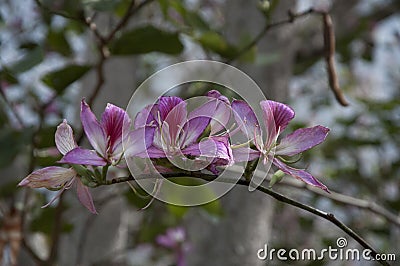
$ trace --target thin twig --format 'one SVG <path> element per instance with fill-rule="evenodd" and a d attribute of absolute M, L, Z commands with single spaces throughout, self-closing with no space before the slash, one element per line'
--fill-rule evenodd
<path fill-rule="evenodd" d="M 279 201 L 283 202 L 301 209 L 321 217 L 329 221 L 346 233 L 356 241 L 363 247 L 370 250 L 373 257 L 377 256 L 378 252 L 365 240 L 351 229 L 335 217 L 334 214 L 322 211 L 313 207 L 299 202 L 283 195 L 269 188 L 262 186 L 258 186 L 257 189 L 262 192 L 271 196 Z M 200 178 L 206 181 L 215 181 L 227 183 L 232 183 L 245 186 L 249 186 L 250 182 L 246 180 L 241 179 L 237 181 L 232 179 L 218 177 L 220 178 L 216 179 L 218 176 L 203 173 L 199 172 L 180 172 L 178 173 L 171 173 L 161 174 L 163 178 L 184 177 L 189 177 Z M 139 179 L 154 178 L 154 175 L 147 175 L 140 175 L 135 179 L 133 176 L 121 177 L 105 181 L 103 185 L 109 185 Z M 379 261 L 380 264 L 385 265 L 391 265 L 384 261 Z"/>
<path fill-rule="evenodd" d="M 365 209 L 373 213 L 377 214 L 381 216 L 396 226 L 400 227 L 400 216 L 395 214 L 381 206 L 376 203 L 361 199 L 335 192 L 331 190 L 329 194 L 324 192 L 317 188 L 306 184 L 306 183 L 295 180 L 282 180 L 276 185 L 284 185 L 296 188 L 302 189 L 306 189 L 311 192 L 332 200 L 338 203 L 344 204 L 349 206 L 353 206 L 361 209 Z"/>
<path fill-rule="evenodd" d="M 225 63 L 229 64 L 239 58 L 244 54 L 255 46 L 264 36 L 268 31 L 274 28 L 282 26 L 288 24 L 292 23 L 297 19 L 303 17 L 304 17 L 313 13 L 319 13 L 315 9 L 311 8 L 307 10 L 299 13 L 294 13 L 290 11 L 288 13 L 288 18 L 283 20 L 271 23 L 267 23 L 259 33 L 255 36 L 253 40 L 248 43 L 248 44 L 238 51 L 236 55 Z"/>
<path fill-rule="evenodd" d="M 11 104 L 8 100 L 2 88 L 0 86 L 0 94 L 2 97 L 4 101 L 5 106 L 6 106 L 17 121 L 20 127 L 23 128 L 24 126 L 23 120 L 22 119 L 16 110 L 15 111 Z"/>
<path fill-rule="evenodd" d="M 63 195 L 65 194 L 61 194 L 58 200 L 57 207 L 56 205 L 55 211 L 54 226 L 53 231 L 51 236 L 51 240 L 52 240 L 50 253 L 48 259 L 46 260 L 46 264 L 49 265 L 53 265 L 56 261 L 58 252 L 59 240 L 61 234 L 62 228 L 62 215 L 64 210 L 63 201 Z"/>
<path fill-rule="evenodd" d="M 342 106 L 348 106 L 349 104 L 345 98 L 340 88 L 334 60 L 335 50 L 335 36 L 331 16 L 327 13 L 322 13 L 323 26 L 324 32 L 324 40 L 325 54 L 325 58 L 329 80 L 329 85 L 337 100 Z"/>

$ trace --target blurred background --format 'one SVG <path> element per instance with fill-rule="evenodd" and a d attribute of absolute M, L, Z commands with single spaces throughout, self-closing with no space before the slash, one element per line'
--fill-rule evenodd
<path fill-rule="evenodd" d="M 92 215 L 79 205 L 74 191 L 69 191 L 49 208 L 40 208 L 56 192 L 17 188 L 17 184 L 33 170 L 54 164 L 61 157 L 55 148 L 54 131 L 64 117 L 73 127 L 77 138 L 82 132 L 79 118 L 80 100 L 85 96 L 98 118 L 108 102 L 124 108 L 138 85 L 153 73 L 173 63 L 196 59 L 211 59 L 231 64 L 242 70 L 257 82 L 269 99 L 285 102 L 294 108 L 296 115 L 290 129 L 320 124 L 329 127 L 331 131 L 326 142 L 304 154 L 299 166 L 305 167 L 334 192 L 330 195 L 307 188 L 287 177 L 273 188 L 299 201 L 334 214 L 381 252 L 396 254 L 399 262 L 400 233 L 400 2 L 395 0 L 312 1 L 200 0 L 0 0 L 0 261 L 5 265 L 282 265 L 288 262 L 262 261 L 257 258 L 257 250 L 267 245 L 272 248 L 312 248 L 319 250 L 335 244 L 338 237 L 346 237 L 350 248 L 362 248 L 332 224 L 320 218 L 256 192 L 249 193 L 246 187 L 237 187 L 219 200 L 203 206 L 187 208 L 170 205 L 155 201 L 147 210 L 137 211 L 150 200 L 135 195 L 126 184 L 92 189 L 99 215 Z M 326 68 L 327 49 L 324 45 L 324 31 L 322 15 L 314 10 L 328 12 L 332 18 L 336 42 L 335 65 L 340 87 L 349 105 L 345 107 L 338 103 L 330 88 L 329 78 L 333 76 Z M 296 261 L 295 265 L 375 265 L 365 261 Z M 176 92 L 183 97 L 197 96 L 214 87 L 211 83 L 204 91 L 204 86 L 188 86 Z M 149 97 L 157 95 L 158 91 L 149 91 Z M 125 170 L 111 172 L 116 177 Z"/>

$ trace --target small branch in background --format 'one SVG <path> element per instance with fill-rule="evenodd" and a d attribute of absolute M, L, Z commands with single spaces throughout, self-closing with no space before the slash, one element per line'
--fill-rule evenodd
<path fill-rule="evenodd" d="M 288 13 L 288 18 L 283 20 L 271 23 L 267 23 L 263 28 L 256 36 L 256 37 L 240 50 L 239 51 L 235 56 L 235 57 L 226 62 L 228 64 L 234 61 L 239 58 L 256 45 L 264 36 L 271 29 L 295 22 L 296 19 L 307 16 L 314 13 L 318 13 L 315 9 L 311 8 L 307 10 L 299 13 L 295 13 L 289 10 Z"/>
<path fill-rule="evenodd" d="M 51 248 L 49 256 L 45 263 L 48 265 L 53 265 L 55 264 L 57 260 L 59 241 L 60 236 L 62 232 L 62 215 L 64 210 L 63 201 L 63 195 L 65 194 L 61 194 L 58 200 L 57 206 L 56 206 L 55 210 L 54 227 L 51 238 L 52 242 L 51 243 Z"/>
<path fill-rule="evenodd" d="M 328 194 L 315 187 L 308 185 L 305 183 L 295 180 L 283 180 L 276 185 L 281 185 L 288 186 L 301 189 L 306 189 L 309 191 L 324 197 L 330 199 L 335 202 L 342 204 L 359 208 L 367 210 L 373 213 L 381 216 L 396 226 L 400 227 L 400 216 L 393 213 L 381 206 L 373 202 L 353 197 L 339 193 L 330 190 L 330 193 Z"/>
<path fill-rule="evenodd" d="M 15 118 L 18 123 L 18 126 L 21 128 L 19 129 L 24 128 L 24 124 L 22 119 L 16 110 L 14 110 L 13 106 L 11 104 L 8 100 L 2 88 L 0 87 L 0 95 L 2 96 L 4 103 L 4 104 L 11 113 L 14 118 Z M 1 86 L 1 83 L 0 85 Z"/>
<path fill-rule="evenodd" d="M 348 106 L 349 104 L 345 98 L 340 88 L 334 60 L 335 50 L 335 36 L 331 16 L 327 13 L 322 13 L 323 27 L 324 36 L 325 58 L 327 69 L 330 87 L 336 98 L 339 103 L 343 106 Z"/>
<path fill-rule="evenodd" d="M 322 211 L 311 206 L 307 205 L 285 196 L 269 188 L 263 186 L 259 186 L 255 189 L 271 196 L 277 200 L 283 202 L 301 209 L 316 215 L 325 219 L 329 221 L 346 233 L 356 241 L 363 247 L 367 249 L 371 250 L 371 255 L 375 257 L 378 253 L 369 243 L 347 226 L 335 217 L 334 214 Z M 215 181 L 227 183 L 232 183 L 245 186 L 249 186 L 250 181 L 245 180 L 241 179 L 237 181 L 232 179 L 224 178 L 219 177 L 218 179 L 215 179 L 219 176 L 208 174 L 204 174 L 200 172 L 180 172 L 176 173 L 169 173 L 161 174 L 163 178 L 184 177 L 189 177 L 200 178 L 206 181 Z M 121 177 L 108 180 L 102 185 L 110 185 L 124 182 L 129 181 L 133 181 L 139 179 L 158 178 L 150 174 L 140 175 L 135 179 L 133 176 Z M 377 261 L 383 265 L 390 265 L 385 261 Z"/>

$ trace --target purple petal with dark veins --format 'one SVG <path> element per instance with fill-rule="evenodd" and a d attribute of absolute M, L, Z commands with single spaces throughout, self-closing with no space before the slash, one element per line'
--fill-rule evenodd
<path fill-rule="evenodd" d="M 294 110 L 288 106 L 282 103 L 268 100 L 264 101 L 261 101 L 260 104 L 264 114 L 265 125 L 268 127 L 271 126 L 271 122 L 274 121 L 275 125 L 275 131 L 277 131 L 282 132 L 286 127 L 290 121 L 294 118 L 295 114 Z M 273 120 L 270 119 L 273 118 Z"/>
<path fill-rule="evenodd" d="M 261 133 L 257 119 L 255 114 L 251 107 L 244 101 L 240 100 L 235 100 L 233 101 L 232 102 L 232 107 L 235 119 L 240 129 L 249 139 L 253 139 L 255 134 L 260 135 Z"/>
<path fill-rule="evenodd" d="M 283 155 L 292 156 L 307 150 L 323 142 L 328 134 L 329 130 L 328 128 L 321 126 L 317 126 L 310 128 L 303 128 L 299 129 L 288 135 L 281 140 L 279 144 L 276 148 L 276 155 Z"/>
<path fill-rule="evenodd" d="M 234 161 L 237 162 L 242 162 L 251 161 L 260 157 L 261 153 L 257 150 L 254 150 L 248 147 L 242 147 L 238 148 L 234 148 L 232 149 Z"/>
<path fill-rule="evenodd" d="M 101 166 L 105 166 L 107 163 L 105 159 L 101 157 L 93 150 L 83 149 L 78 147 L 71 151 L 66 154 L 59 162 L 60 163 L 76 164 L 83 165 Z"/>
<path fill-rule="evenodd" d="M 81 108 L 81 115 L 80 115 L 84 131 L 90 143 L 95 150 L 103 156 L 106 157 L 107 145 L 107 137 L 105 132 L 103 128 L 97 120 L 95 116 L 86 102 L 82 99 Z"/>
<path fill-rule="evenodd" d="M 181 98 L 173 96 L 164 96 L 166 97 L 161 97 L 158 102 L 158 109 L 160 113 L 161 120 L 164 121 L 169 113 L 176 107 L 179 106 L 180 112 L 179 112 L 174 115 L 179 115 L 185 118 L 185 120 L 187 116 L 186 107 L 186 103 Z"/>
<path fill-rule="evenodd" d="M 112 154 L 114 152 L 115 146 L 121 142 L 122 138 L 122 132 L 130 128 L 130 119 L 125 110 L 122 109 L 112 104 L 108 103 L 102 115 L 101 121 L 101 125 L 103 128 L 108 140 L 107 146 L 108 148 L 108 152 Z"/>
<path fill-rule="evenodd" d="M 74 139 L 73 132 L 72 128 L 71 128 L 67 122 L 68 121 L 64 119 L 62 123 L 58 126 L 55 135 L 55 143 L 57 148 L 62 155 L 64 155 L 70 151 L 77 147 L 77 145 Z"/>
<path fill-rule="evenodd" d="M 314 177 L 310 174 L 304 170 L 292 168 L 293 167 L 288 166 L 282 162 L 275 158 L 273 161 L 274 166 L 275 165 L 281 170 L 285 173 L 294 177 L 310 185 L 321 188 L 327 192 L 329 192 L 328 188 Z"/>
<path fill-rule="evenodd" d="M 92 213 L 94 214 L 98 214 L 94 205 L 93 200 L 88 187 L 83 184 L 79 178 L 76 179 L 76 183 L 77 195 L 79 200 L 82 204 L 84 206 Z"/>
<path fill-rule="evenodd" d="M 181 143 L 181 147 L 183 148 L 188 146 L 196 141 L 204 131 L 207 127 L 210 121 L 210 117 L 198 117 L 191 119 L 184 124 L 182 136 L 180 137 Z"/>

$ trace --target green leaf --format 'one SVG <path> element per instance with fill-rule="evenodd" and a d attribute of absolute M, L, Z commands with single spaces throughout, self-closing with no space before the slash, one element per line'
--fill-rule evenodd
<path fill-rule="evenodd" d="M 228 43 L 221 35 L 217 33 L 212 31 L 208 31 L 208 32 L 203 33 L 197 40 L 204 48 L 214 52 L 226 58 L 233 58 L 237 53 L 237 48 L 229 44 Z"/>
<path fill-rule="evenodd" d="M 144 190 L 138 187 L 136 189 L 139 194 L 140 192 L 140 195 L 137 194 L 130 189 L 129 189 L 123 194 L 125 198 L 129 204 L 138 208 L 139 209 L 143 208 L 144 207 L 150 202 L 151 198 Z"/>
<path fill-rule="evenodd" d="M 0 169 L 11 165 L 18 154 L 25 146 L 26 144 L 30 143 L 32 131 L 29 129 L 27 129 L 22 132 L 16 131 L 9 128 L 5 128 L 0 131 Z"/>
<path fill-rule="evenodd" d="M 58 70 L 48 73 L 40 79 L 47 85 L 52 88 L 59 94 L 60 94 L 70 85 L 79 79 L 87 73 L 92 67 L 88 65 L 70 65 Z"/>
<path fill-rule="evenodd" d="M 116 55 L 130 55 L 147 53 L 154 52 L 160 52 L 168 54 L 178 54 L 182 52 L 184 47 L 179 38 L 178 33 L 169 32 L 161 30 L 152 26 L 148 25 L 140 28 L 135 29 L 125 33 L 114 42 L 111 47 L 111 52 Z"/>
<path fill-rule="evenodd" d="M 51 235 L 54 229 L 54 222 L 56 209 L 53 207 L 47 207 L 49 208 L 40 209 L 40 211 L 37 215 L 32 221 L 30 225 L 30 230 L 33 232 L 40 232 L 45 234 L 49 236 Z M 73 224 L 67 222 L 63 222 L 61 227 L 61 231 L 64 233 L 68 233 L 72 231 L 73 229 Z"/>
<path fill-rule="evenodd" d="M 219 200 L 212 200 L 216 198 L 215 192 L 208 187 L 202 186 L 205 182 L 205 181 L 192 178 L 192 177 L 178 177 L 176 178 L 171 178 L 168 180 L 180 185 L 187 186 L 194 186 L 198 187 L 198 193 L 189 195 L 184 191 L 186 190 L 177 189 L 176 186 L 173 186 L 168 182 L 163 183 L 163 189 L 167 191 L 168 198 L 167 198 L 169 202 L 182 202 L 182 200 L 189 197 L 193 200 L 196 195 L 196 200 L 200 202 L 206 202 L 210 200 L 210 202 L 199 206 L 203 210 L 214 217 L 218 217 L 222 216 L 223 212 L 222 208 L 220 204 Z M 175 211 L 183 216 L 187 210 L 180 209 L 179 211 L 179 213 L 177 208 L 173 209 Z M 190 207 L 181 207 L 187 209 Z M 179 207 L 178 205 L 174 207 Z"/>
<path fill-rule="evenodd" d="M 17 186 L 20 180 L 16 181 L 12 181 L 5 184 L 2 184 L 0 187 L 0 198 L 5 198 L 12 197 L 14 194 L 15 196 L 16 191 L 18 188 Z"/>
<path fill-rule="evenodd" d="M 59 53 L 67 57 L 71 55 L 72 53 L 71 47 L 65 37 L 65 32 L 63 31 L 55 31 L 51 30 L 48 32 L 47 39 L 47 43 L 49 47 L 49 49 Z"/>
<path fill-rule="evenodd" d="M 4 67 L 0 72 L 0 79 L 7 82 L 7 83 L 12 84 L 17 84 L 18 82 L 17 78 L 14 75 L 9 69 Z"/>
<path fill-rule="evenodd" d="M 39 47 L 37 47 L 26 52 L 24 56 L 18 61 L 10 66 L 9 68 L 12 73 L 21 73 L 25 72 L 29 70 L 40 63 L 41 63 L 44 57 L 44 53 L 42 48 L 38 46 Z"/>
<path fill-rule="evenodd" d="M 177 217 L 180 218 L 184 218 L 182 217 L 186 214 L 190 207 L 180 206 L 170 204 L 166 204 L 168 211 Z"/>

